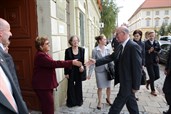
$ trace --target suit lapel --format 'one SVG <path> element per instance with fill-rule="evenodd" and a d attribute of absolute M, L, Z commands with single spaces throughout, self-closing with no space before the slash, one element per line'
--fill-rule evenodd
<path fill-rule="evenodd" d="M 10 110 L 16 113 L 16 112 L 9 102 L 1 91 L 0 92 L 0 104 L 1 104 Z"/>
<path fill-rule="evenodd" d="M 2 68 L 4 72 L 8 78 L 11 84 L 11 87 L 13 82 L 14 83 L 10 76 L 11 76 L 10 73 L 10 72 L 6 64 L 4 58 L 3 60 L 2 56 L 0 52 L 0 65 Z M 9 102 L 8 101 L 1 91 L 0 92 L 0 103 L 9 109 L 14 112 L 16 112 Z M 13 88 L 14 87 L 12 87 L 12 88 Z"/>

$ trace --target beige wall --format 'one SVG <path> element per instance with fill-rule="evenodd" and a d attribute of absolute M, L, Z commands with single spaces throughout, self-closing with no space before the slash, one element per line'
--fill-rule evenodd
<path fill-rule="evenodd" d="M 66 19 L 67 21 L 66 8 L 66 1 L 64 0 L 37 0 L 37 13 L 38 21 L 37 19 L 38 25 L 38 35 L 41 36 L 48 36 L 51 45 L 51 49 L 50 53 L 52 56 L 54 60 L 64 60 L 64 53 L 66 48 L 68 48 L 67 28 L 67 24 Z M 100 13 L 97 5 L 97 1 L 95 0 L 69 0 L 70 20 L 70 35 L 76 35 L 80 36 L 80 28 L 79 11 L 83 12 L 84 16 L 84 35 L 85 43 L 84 47 L 86 50 L 86 61 L 90 56 L 90 54 L 93 47 L 94 49 L 95 40 L 94 42 L 94 37 L 99 34 L 99 27 Z M 57 87 L 58 91 L 54 91 L 55 101 L 55 109 L 56 109 L 65 102 L 67 87 L 67 81 L 64 77 L 64 73 L 63 69 L 56 69 L 57 76 L 58 82 L 61 84 Z"/>

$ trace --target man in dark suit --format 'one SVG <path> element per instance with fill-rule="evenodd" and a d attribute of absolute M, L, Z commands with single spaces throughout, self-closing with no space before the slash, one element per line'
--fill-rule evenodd
<path fill-rule="evenodd" d="M 169 106 L 169 110 L 165 112 L 162 113 L 165 114 L 171 114 L 171 88 L 170 90 L 171 86 L 171 48 L 170 48 L 168 57 L 167 62 L 165 67 L 165 71 L 166 77 L 164 82 L 163 91 L 165 95 L 165 100 L 166 98 L 167 103 Z"/>
<path fill-rule="evenodd" d="M 119 72 L 119 73 L 116 78 L 118 78 L 120 83 L 120 86 L 118 94 L 113 103 L 109 111 L 109 114 L 120 114 L 121 111 L 124 105 L 126 104 L 127 107 L 130 114 L 139 114 L 139 112 L 137 102 L 135 96 L 135 92 L 137 92 L 139 90 L 141 81 L 142 65 L 141 49 L 140 48 L 136 43 L 129 39 L 129 31 L 127 27 L 123 26 L 120 26 L 116 31 L 116 37 L 118 41 L 120 44 L 114 53 L 101 59 L 95 60 L 91 60 L 85 64 L 89 66 L 91 64 L 96 63 L 96 66 L 99 66 L 106 63 L 113 61 L 113 60 L 118 62 Z"/>
<path fill-rule="evenodd" d="M 4 48 L 2 44 L 3 42 L 7 42 L 8 41 L 10 36 L 12 36 L 12 34 L 10 31 L 10 27 L 9 23 L 5 20 L 1 18 L 0 19 L 0 70 L 1 68 L 0 73 L 1 81 L 4 80 L 5 80 L 3 85 L 0 85 L 0 114 L 27 114 L 29 113 L 25 103 L 23 100 L 22 96 L 20 92 L 19 86 L 16 74 L 14 71 L 15 71 L 14 67 L 8 67 L 13 64 L 13 61 L 10 55 L 9 54 L 4 52 Z M 8 95 L 12 95 L 13 103 L 14 101 L 14 107 L 13 105 L 9 99 L 8 100 Z M 4 84 L 7 88 L 6 90 L 2 88 Z"/>

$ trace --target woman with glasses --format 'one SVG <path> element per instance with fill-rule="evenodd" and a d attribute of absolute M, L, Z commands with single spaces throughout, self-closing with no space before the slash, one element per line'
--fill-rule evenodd
<path fill-rule="evenodd" d="M 68 42 L 69 43 L 71 47 L 67 48 L 65 51 L 65 60 L 72 60 L 77 59 L 82 63 L 82 67 L 72 66 L 72 68 L 65 68 L 65 72 L 64 72 L 66 77 L 68 80 L 67 99 L 66 104 L 69 107 L 77 106 L 81 106 L 83 104 L 83 100 L 82 85 L 82 79 L 81 75 L 84 70 L 85 70 L 83 66 L 84 62 L 84 55 L 85 51 L 84 48 L 80 47 L 79 46 L 79 40 L 78 36 L 74 36 L 76 35 L 72 36 L 71 36 Z"/>
<path fill-rule="evenodd" d="M 47 37 L 37 37 L 35 41 L 35 46 L 37 50 L 36 55 L 35 53 L 34 63 L 33 76 L 32 80 L 33 88 L 35 91 L 38 97 L 41 107 L 42 114 L 54 114 L 54 102 L 53 93 L 53 89 L 58 87 L 58 82 L 57 82 L 55 69 L 58 68 L 71 68 L 73 64 L 74 65 L 79 67 L 83 64 L 82 63 L 76 60 L 66 60 L 68 61 L 53 60 L 51 56 L 48 53 L 50 49 L 50 45 Z"/>

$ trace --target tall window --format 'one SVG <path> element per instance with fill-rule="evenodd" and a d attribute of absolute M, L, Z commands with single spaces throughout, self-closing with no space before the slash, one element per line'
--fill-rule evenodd
<path fill-rule="evenodd" d="M 156 10 L 155 15 L 159 15 L 159 11 L 157 11 Z"/>
<path fill-rule="evenodd" d="M 169 23 L 169 19 L 168 18 L 164 18 L 164 22 L 167 26 Z"/>
<path fill-rule="evenodd" d="M 84 42 L 84 33 L 85 35 L 84 30 L 84 16 L 82 12 L 79 13 L 80 23 L 80 38 L 81 44 L 83 47 L 85 43 Z"/>
<path fill-rule="evenodd" d="M 150 16 L 150 11 L 147 11 L 146 14 L 146 16 Z"/>
<path fill-rule="evenodd" d="M 146 22 L 146 26 L 149 27 L 150 25 L 150 19 L 147 19 Z"/>
<path fill-rule="evenodd" d="M 159 19 L 156 19 L 155 22 L 155 26 L 159 26 Z"/>
<path fill-rule="evenodd" d="M 165 15 L 169 15 L 169 10 L 165 10 Z"/>

